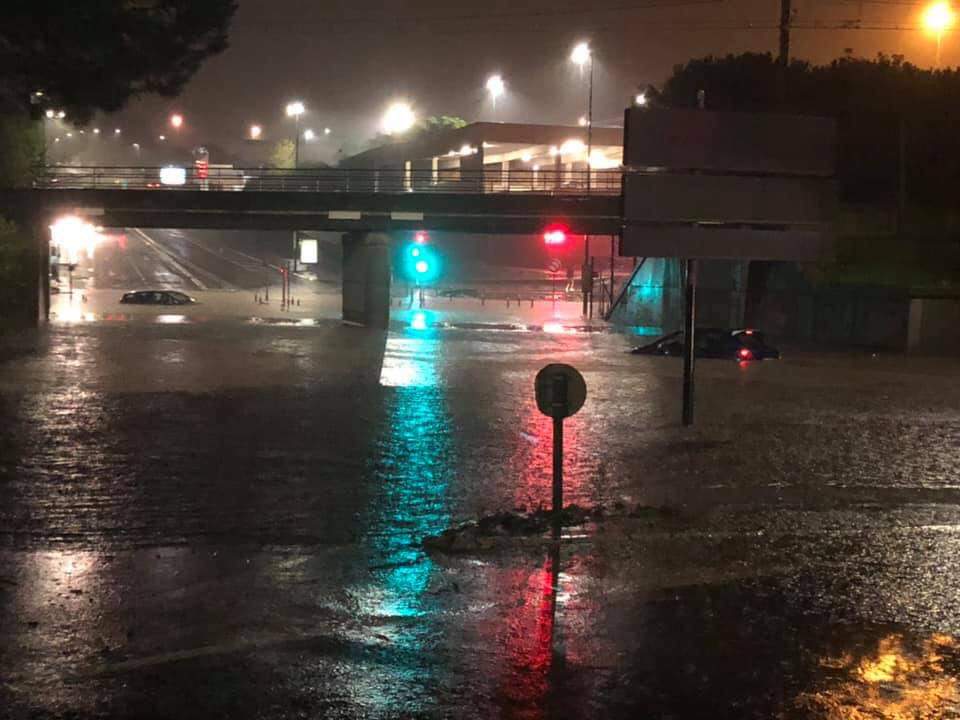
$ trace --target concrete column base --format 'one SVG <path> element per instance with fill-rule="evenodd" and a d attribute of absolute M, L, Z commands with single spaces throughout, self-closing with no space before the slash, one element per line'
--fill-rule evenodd
<path fill-rule="evenodd" d="M 381 233 L 350 232 L 343 235 L 342 313 L 343 321 L 386 330 L 389 324 L 391 272 L 391 254 L 389 237 Z"/>

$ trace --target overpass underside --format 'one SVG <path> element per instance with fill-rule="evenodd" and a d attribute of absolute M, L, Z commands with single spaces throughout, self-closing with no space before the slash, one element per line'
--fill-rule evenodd
<path fill-rule="evenodd" d="M 423 229 L 478 234 L 530 235 L 540 233 L 549 222 L 562 220 L 574 234 L 619 235 L 622 222 L 620 196 L 584 195 L 457 193 L 262 192 L 77 189 L 0 191 L 0 212 L 33 232 L 41 268 L 23 270 L 32 277 L 39 274 L 24 302 L 32 308 L 28 315 L 42 322 L 49 312 L 49 226 L 57 216 L 68 214 L 84 217 L 92 224 L 108 228 L 138 228 L 321 231 L 343 233 L 343 320 L 372 327 L 386 328 L 389 317 L 391 267 L 390 235 Z"/>

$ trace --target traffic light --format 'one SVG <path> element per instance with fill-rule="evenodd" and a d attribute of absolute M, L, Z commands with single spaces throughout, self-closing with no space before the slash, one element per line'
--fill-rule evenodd
<path fill-rule="evenodd" d="M 403 258 L 404 273 L 408 280 L 421 284 L 427 284 L 439 278 L 441 270 L 441 265 L 439 256 L 435 249 L 425 244 L 419 244 L 415 241 L 404 249 Z"/>
<path fill-rule="evenodd" d="M 427 244 L 429 240 L 429 234 L 425 231 L 416 231 L 414 238 L 414 243 L 421 245 Z"/>
<path fill-rule="evenodd" d="M 564 225 L 560 223 L 554 223 L 546 227 L 543 236 L 544 242 L 546 246 L 556 248 L 562 247 L 566 245 L 567 241 L 568 228 Z"/>

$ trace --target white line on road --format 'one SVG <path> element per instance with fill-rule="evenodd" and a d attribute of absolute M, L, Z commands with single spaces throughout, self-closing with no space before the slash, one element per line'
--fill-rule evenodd
<path fill-rule="evenodd" d="M 168 263 L 179 273 L 186 277 L 201 290 L 208 290 L 207 286 L 188 270 L 168 252 L 160 247 L 159 244 L 138 228 L 131 229 L 138 234 L 150 248 L 156 252 L 164 261 Z"/>

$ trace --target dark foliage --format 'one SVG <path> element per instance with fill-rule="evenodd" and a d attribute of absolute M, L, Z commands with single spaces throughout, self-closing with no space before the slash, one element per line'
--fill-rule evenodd
<path fill-rule="evenodd" d="M 6 0 L 0 14 L 0 112 L 16 113 L 28 110 L 35 114 L 45 107 L 63 108 L 72 122 L 84 123 L 95 111 L 117 111 L 131 98 L 147 92 L 168 96 L 176 95 L 205 59 L 227 48 L 227 28 L 237 5 L 235 0 Z M 43 91 L 41 102 L 31 102 L 33 92 Z"/>

